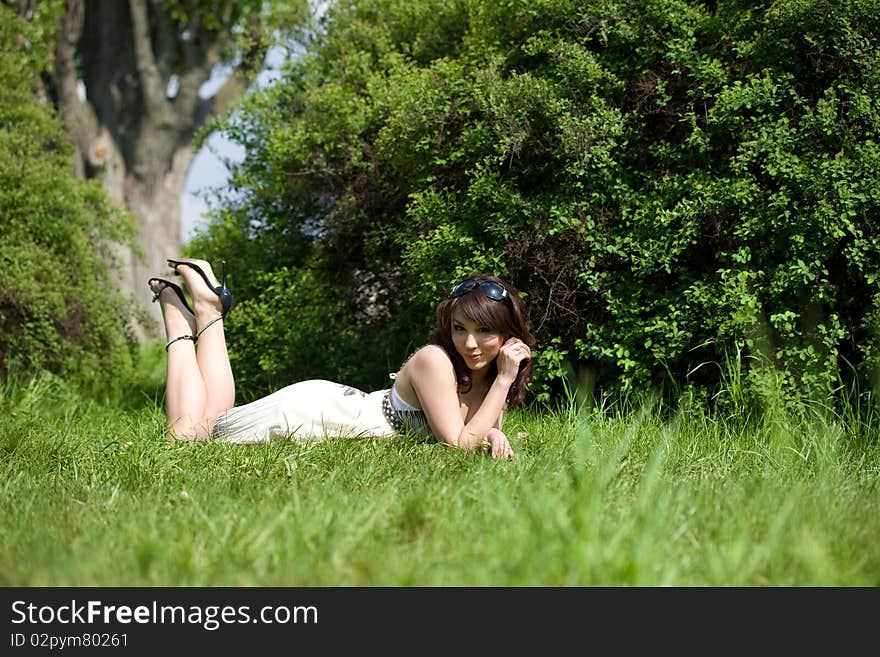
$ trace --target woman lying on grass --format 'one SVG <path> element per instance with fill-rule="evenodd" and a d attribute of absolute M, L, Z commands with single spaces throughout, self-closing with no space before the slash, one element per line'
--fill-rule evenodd
<path fill-rule="evenodd" d="M 488 444 L 492 458 L 514 458 L 514 453 L 502 429 L 504 411 L 521 403 L 532 371 L 531 348 L 535 344 L 517 290 L 494 276 L 481 275 L 459 282 L 437 308 L 438 324 L 428 344 L 411 355 L 400 368 L 390 389 L 367 393 L 332 381 L 310 380 L 295 383 L 251 403 L 234 407 L 235 385 L 226 346 L 223 322 L 233 303 L 224 272 L 222 283 L 217 281 L 208 263 L 200 260 L 168 260 L 169 264 L 183 279 L 193 301 L 190 307 L 182 288 L 166 279 L 152 278 L 148 282 L 162 310 L 167 337 L 166 407 L 169 438 L 193 440 L 213 439 L 239 443 L 264 442 L 275 436 L 318 439 L 343 435 L 389 436 L 400 430 L 429 431 L 436 439 L 465 450 Z"/>

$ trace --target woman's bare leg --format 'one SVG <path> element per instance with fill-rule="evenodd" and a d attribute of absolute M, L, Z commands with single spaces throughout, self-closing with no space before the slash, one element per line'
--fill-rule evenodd
<path fill-rule="evenodd" d="M 199 428 L 204 422 L 206 386 L 196 358 L 195 343 L 191 340 L 175 340 L 168 347 L 168 356 L 166 374 L 166 392 L 165 397 L 168 433 L 168 439 L 179 438 L 193 440 L 207 437 L 204 430 Z M 195 318 L 183 305 L 179 298 L 170 287 L 166 287 L 160 292 L 159 299 L 168 342 L 184 335 L 195 335 L 196 329 Z M 151 279 L 150 284 L 154 292 L 163 285 L 155 279 Z"/>
<path fill-rule="evenodd" d="M 222 316 L 222 307 L 218 296 L 208 286 L 200 275 L 188 266 L 181 264 L 177 268 L 184 279 L 192 297 L 195 314 L 195 324 L 199 336 L 196 354 L 198 366 L 205 385 L 205 402 L 203 412 L 203 420 L 209 431 L 217 415 L 234 406 L 235 396 L 235 384 L 226 344 L 223 320 L 212 321 Z M 203 261 L 196 261 L 214 283 L 219 285 L 212 272 L 209 264 Z"/>

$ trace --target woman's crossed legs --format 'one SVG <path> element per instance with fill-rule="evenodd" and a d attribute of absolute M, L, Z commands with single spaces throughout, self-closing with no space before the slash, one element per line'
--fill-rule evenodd
<path fill-rule="evenodd" d="M 223 320 L 214 321 L 222 315 L 220 299 L 199 274 L 186 264 L 179 264 L 177 270 L 183 278 L 192 298 L 195 314 L 191 313 L 172 289 L 166 286 L 158 293 L 167 337 L 169 342 L 166 381 L 167 438 L 172 439 L 199 440 L 210 439 L 213 421 L 223 412 L 234 406 L 235 385 L 226 345 Z M 162 288 L 162 283 L 152 278 L 149 282 L 154 292 Z M 184 335 L 197 336 L 198 342 L 188 339 L 174 340 Z M 210 273 L 209 264 L 199 261 L 201 268 Z"/>

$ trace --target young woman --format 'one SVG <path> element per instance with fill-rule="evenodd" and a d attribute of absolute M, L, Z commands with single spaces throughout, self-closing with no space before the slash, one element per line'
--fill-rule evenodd
<path fill-rule="evenodd" d="M 148 282 L 162 309 L 167 338 L 166 406 L 169 437 L 192 440 L 213 439 L 242 443 L 269 441 L 274 435 L 305 439 L 320 439 L 342 435 L 389 436 L 401 430 L 429 432 L 437 439 L 465 450 L 486 444 L 493 458 L 511 458 L 515 455 L 502 428 L 504 412 L 522 402 L 532 370 L 531 349 L 534 343 L 518 292 L 503 280 L 484 274 L 461 281 L 437 308 L 437 326 L 428 343 L 405 360 L 389 389 L 368 393 L 332 381 L 310 380 L 293 384 L 249 404 L 234 407 L 235 386 L 225 341 L 223 322 L 233 302 L 224 271 L 222 283 L 217 281 L 208 263 L 201 260 L 168 260 L 169 265 L 182 277 L 193 301 L 190 307 L 182 288 L 167 280 L 153 277 Z"/>

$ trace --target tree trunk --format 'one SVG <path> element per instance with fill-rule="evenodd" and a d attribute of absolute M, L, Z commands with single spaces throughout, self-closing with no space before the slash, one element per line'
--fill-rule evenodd
<path fill-rule="evenodd" d="M 193 156 L 192 137 L 212 116 L 230 110 L 240 99 L 264 55 L 258 21 L 260 1 L 249 6 L 230 0 L 216 2 L 209 21 L 197 13 L 187 16 L 185 25 L 169 14 L 165 3 L 157 0 L 66 0 L 66 10 L 60 17 L 56 44 L 53 89 L 58 109 L 67 126 L 76 151 L 75 173 L 82 177 L 99 179 L 111 198 L 131 212 L 138 228 L 138 244 L 134 249 L 120 245 L 116 248 L 121 263 L 120 291 L 148 309 L 149 319 L 144 322 L 133 320 L 132 332 L 142 340 L 156 335 L 162 319 L 158 304 L 143 303 L 148 297 L 147 278 L 157 275 L 168 276 L 166 258 L 179 256 L 181 245 L 180 197 Z M 242 55 L 242 63 L 214 98 L 202 99 L 198 92 L 224 53 L 228 53 L 234 23 L 248 22 L 253 46 Z M 79 93 L 85 86 L 85 100 Z"/>
<path fill-rule="evenodd" d="M 152 166 L 148 174 L 162 180 L 156 185 L 146 185 L 131 173 L 127 174 L 121 186 L 124 205 L 137 218 L 138 232 L 138 242 L 144 250 L 142 257 L 130 249 L 125 249 L 120 253 L 123 260 L 122 277 L 119 282 L 121 291 L 126 294 L 134 294 L 136 299 L 146 300 L 148 294 L 147 281 L 150 277 L 159 275 L 167 278 L 170 272 L 165 260 L 179 256 L 181 247 L 180 195 L 184 186 L 187 172 L 193 157 L 193 149 L 187 146 L 180 146 L 171 158 L 172 164 L 170 170 L 163 172 Z M 134 328 L 139 338 L 144 339 L 152 336 L 154 327 L 139 326 Z M 158 304 L 150 304 L 149 309 L 156 326 L 162 320 Z"/>

